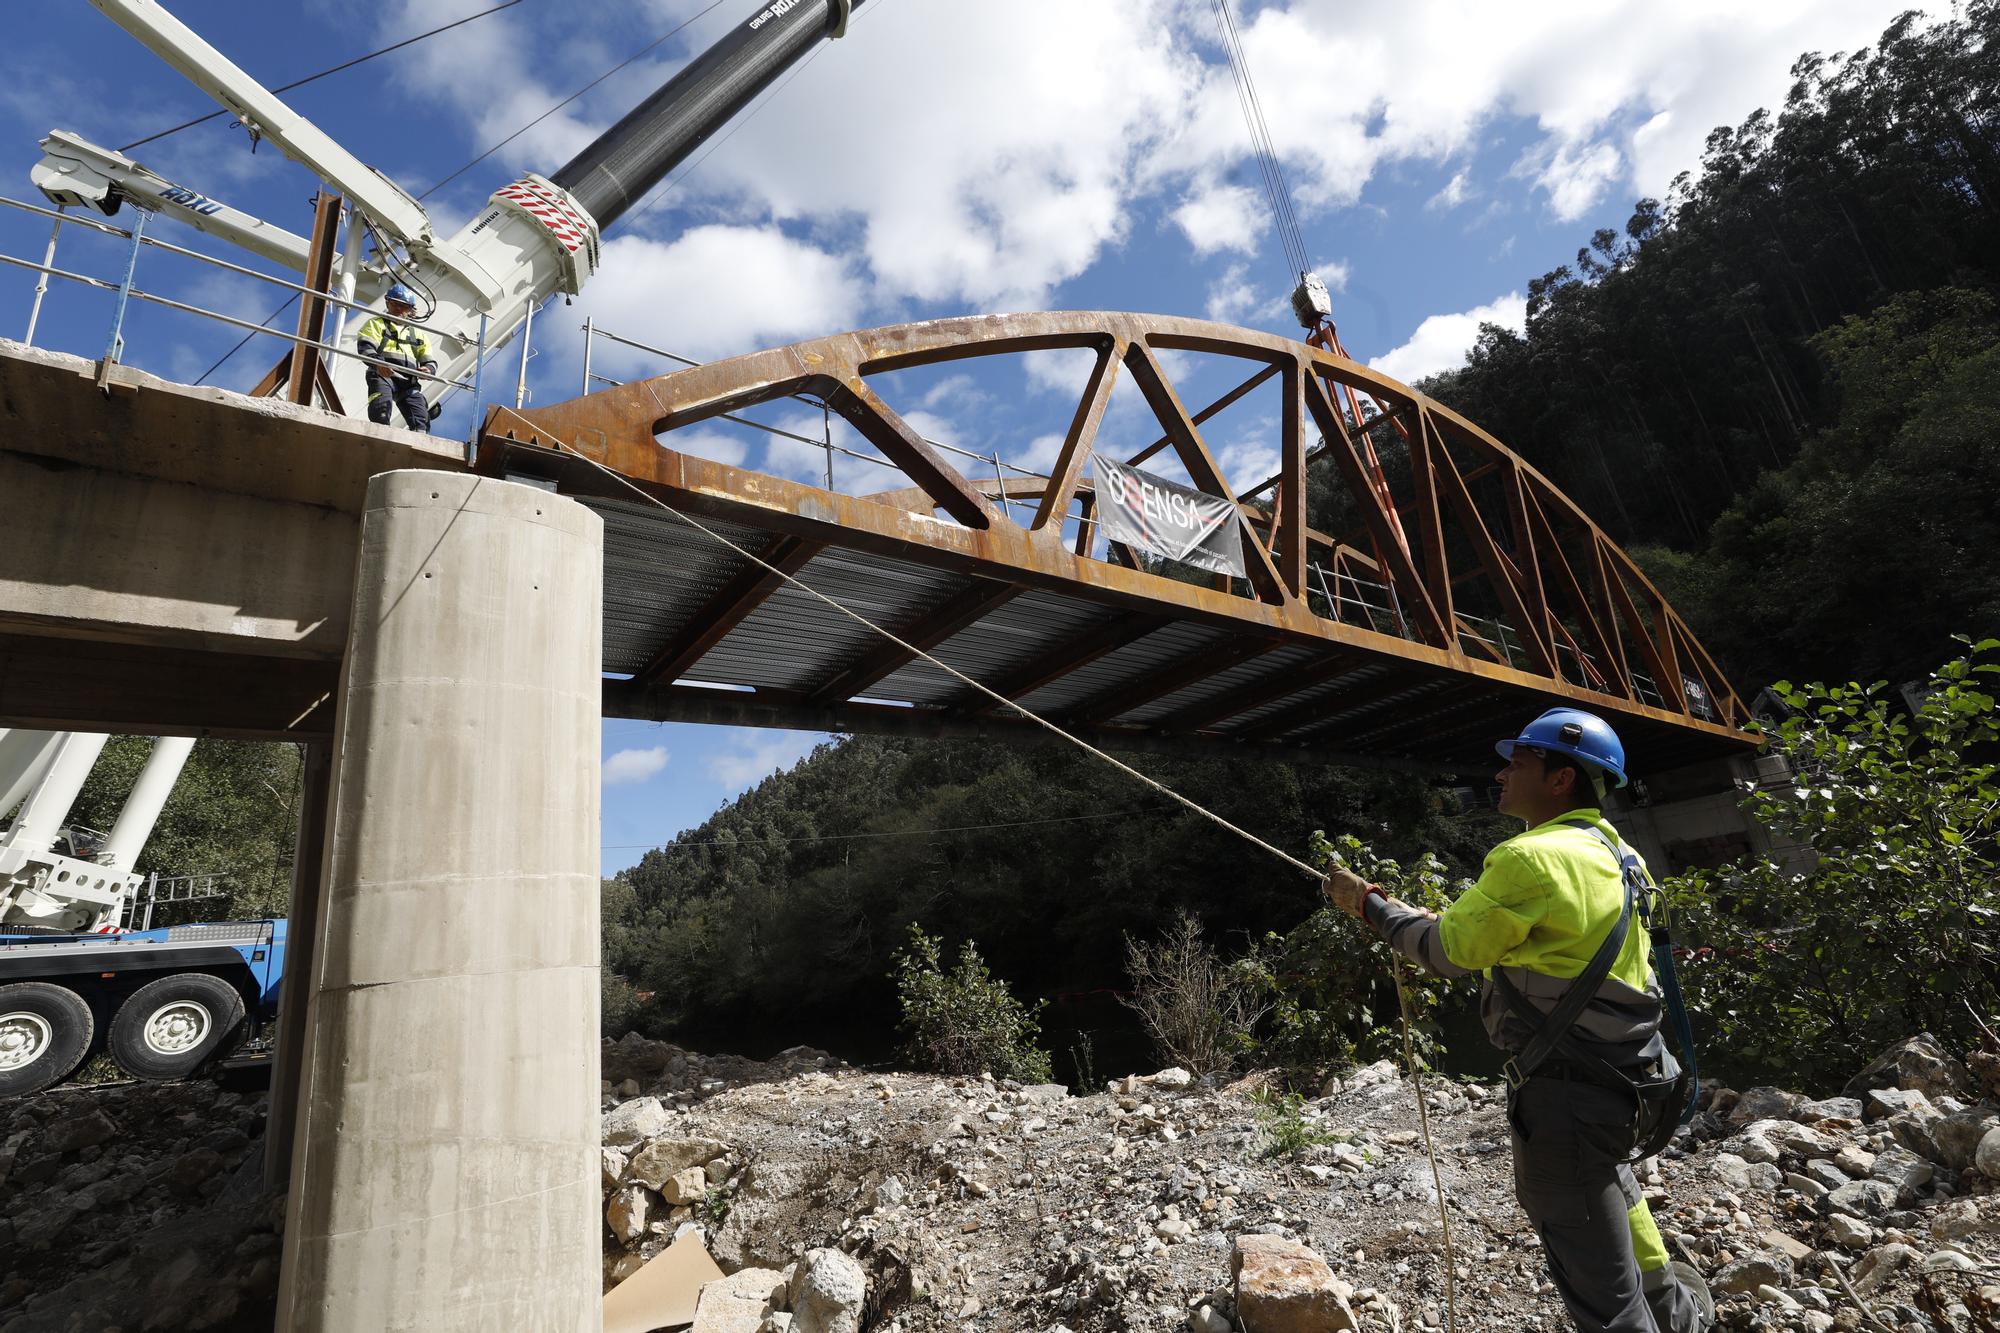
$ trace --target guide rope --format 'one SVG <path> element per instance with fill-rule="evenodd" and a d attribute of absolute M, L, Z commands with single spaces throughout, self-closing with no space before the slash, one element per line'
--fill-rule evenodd
<path fill-rule="evenodd" d="M 834 598 L 824 594 L 710 526 L 672 506 L 599 461 L 558 441 L 558 448 L 582 460 L 650 504 L 829 607 L 1020 716 L 1224 830 L 1262 850 L 1319 883 L 1324 883 L 1324 872 L 1245 829 L 944 662 Z M 1401 956 L 1392 947 L 1389 951 L 1392 974 L 1398 998 L 1402 1041 L 1413 1090 L 1417 1101 L 1421 1130 L 1438 1204 L 1445 1269 L 1447 1328 L 1456 1333 L 1455 1270 L 1448 1206 L 1429 1120 L 1420 1066 L 1415 1058 L 1411 1014 Z"/>

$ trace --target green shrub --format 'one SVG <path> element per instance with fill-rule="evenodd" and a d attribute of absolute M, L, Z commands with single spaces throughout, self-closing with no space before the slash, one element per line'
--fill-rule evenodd
<path fill-rule="evenodd" d="M 1051 1077 L 1050 1057 L 1036 1045 L 1040 1004 L 1025 1006 L 1011 994 L 1004 982 L 992 977 L 971 939 L 962 945 L 955 968 L 947 974 L 940 964 L 940 942 L 912 922 L 907 946 L 895 955 L 893 977 L 897 986 L 908 1059 L 923 1069 L 960 1076 L 985 1072 L 1026 1082 L 1048 1082 Z"/>
<path fill-rule="evenodd" d="M 1252 1032 L 1268 1003 L 1255 958 L 1226 965 L 1203 938 L 1201 924 L 1184 910 L 1163 938 L 1150 944 L 1126 936 L 1126 964 L 1133 990 L 1121 1001 L 1136 1013 L 1165 1057 L 1199 1076 L 1226 1072 L 1253 1049 Z"/>
<path fill-rule="evenodd" d="M 1327 1074 L 1359 1063 L 1385 1058 L 1402 1059 L 1399 1012 L 1388 947 L 1370 930 L 1322 903 L 1318 910 L 1287 935 L 1270 935 L 1252 957 L 1270 1004 L 1254 1052 L 1259 1064 L 1282 1069 L 1293 1084 L 1316 1087 Z M 1312 860 L 1323 867 L 1336 858 L 1387 892 L 1415 906 L 1440 912 L 1465 884 L 1449 887 L 1444 864 L 1426 852 L 1410 867 L 1378 855 L 1351 834 L 1330 841 L 1317 831 L 1312 838 Z M 1444 1054 L 1436 1013 L 1451 984 L 1406 964 L 1403 969 L 1410 998 L 1415 1048 L 1420 1059 L 1432 1065 Z"/>
<path fill-rule="evenodd" d="M 1335 1143 L 1339 1138 L 1305 1119 L 1303 1112 L 1304 1098 L 1296 1092 L 1274 1092 L 1268 1089 L 1260 1089 L 1252 1093 L 1251 1099 L 1257 1107 L 1263 1155 L 1270 1157 L 1298 1157 L 1313 1147 Z"/>
<path fill-rule="evenodd" d="M 1779 685 L 1773 688 L 1794 712 L 1766 740 L 1792 766 L 1795 787 L 1754 793 L 1746 806 L 1763 824 L 1817 854 L 1817 868 L 1809 874 L 1789 871 L 1770 858 L 1668 880 L 1667 888 L 1682 915 L 1680 938 L 1698 947 L 1682 969 L 1691 1004 L 1716 1029 L 1721 1057 L 1741 1070 L 1809 1086 L 1832 1088 L 1889 1043 L 1924 1029 L 1961 1048 L 1977 1043 L 1975 1007 L 1990 1014 L 2000 1003 L 2000 866 L 1995 843 L 2000 804 L 1992 757 L 2000 729 L 1994 698 L 1980 686 L 2000 671 L 2000 641 L 1986 640 L 1935 673 L 1913 717 L 1894 704 L 1883 685 Z"/>

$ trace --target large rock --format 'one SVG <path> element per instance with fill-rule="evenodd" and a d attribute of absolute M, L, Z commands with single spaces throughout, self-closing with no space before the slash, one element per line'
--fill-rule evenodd
<path fill-rule="evenodd" d="M 809 1251 L 800 1259 L 790 1291 L 795 1333 L 858 1333 L 867 1294 L 867 1277 L 859 1262 L 838 1249 L 822 1248 Z"/>
<path fill-rule="evenodd" d="M 782 1296 L 774 1300 L 786 1282 L 784 1274 L 774 1269 L 746 1268 L 726 1277 L 707 1283 L 701 1288 L 693 1324 L 687 1333 L 756 1333 L 782 1301 Z"/>
<path fill-rule="evenodd" d="M 2000 1127 L 2000 1115 L 1977 1110 L 1944 1116 L 1928 1126 L 1930 1136 L 1937 1150 L 1933 1159 L 1951 1171 L 1961 1171 L 1975 1164 L 1978 1145 L 1987 1133 Z"/>
<path fill-rule="evenodd" d="M 1768 1119 L 1788 1119 L 1804 1100 L 1800 1094 L 1773 1087 L 1754 1087 L 1743 1092 L 1728 1112 L 1726 1118 L 1730 1123 L 1741 1125 Z"/>
<path fill-rule="evenodd" d="M 1859 1121 L 1862 1117 L 1863 1109 L 1860 1100 L 1854 1097 L 1836 1097 L 1804 1102 L 1793 1109 L 1792 1118 L 1803 1123 L 1811 1123 L 1831 1119 Z"/>
<path fill-rule="evenodd" d="M 1832 1190 L 1823 1203 L 1829 1211 L 1843 1213 L 1858 1217 L 1880 1217 L 1896 1206 L 1898 1195 L 1896 1187 L 1881 1181 L 1872 1179 L 1853 1182 Z"/>
<path fill-rule="evenodd" d="M 708 1177 L 701 1167 L 690 1167 L 670 1175 L 660 1186 L 660 1194 L 669 1205 L 689 1205 L 701 1202 L 707 1195 Z"/>
<path fill-rule="evenodd" d="M 1886 1088 L 1871 1090 L 1864 1095 L 1864 1117 L 1871 1121 L 1905 1115 L 1934 1118 L 1942 1114 L 1921 1089 L 1902 1089 Z"/>
<path fill-rule="evenodd" d="M 1360 1328 L 1348 1301 L 1353 1292 L 1311 1248 L 1287 1238 L 1263 1235 L 1243 1235 L 1236 1240 L 1231 1259 L 1238 1317 L 1245 1333 L 1327 1333 Z"/>
<path fill-rule="evenodd" d="M 1866 1294 L 1882 1284 L 1896 1270 L 1907 1264 L 1920 1263 L 1922 1256 L 1912 1246 L 1902 1243 L 1892 1243 L 1871 1249 L 1857 1261 L 1851 1273 L 1852 1282 L 1857 1291 Z"/>
<path fill-rule="evenodd" d="M 1712 1160 L 1712 1167 L 1717 1177 L 1733 1190 L 1774 1190 L 1782 1184 L 1783 1175 L 1778 1167 L 1767 1162 L 1751 1163 L 1733 1153 L 1717 1153 Z"/>
<path fill-rule="evenodd" d="M 1933 1097 L 1948 1095 L 1964 1097 L 1972 1094 L 1973 1080 L 1965 1065 L 1949 1055 L 1930 1033 L 1922 1033 L 1894 1044 L 1871 1061 L 1845 1086 L 1846 1095 L 1864 1097 L 1871 1091 L 1894 1088 L 1919 1091 Z"/>
<path fill-rule="evenodd" d="M 672 1044 L 643 1037 L 636 1033 L 628 1033 L 617 1042 L 607 1042 L 602 1045 L 600 1056 L 600 1077 L 616 1084 L 628 1079 L 642 1083 L 649 1082 L 665 1072 L 673 1057 L 684 1052 Z"/>
<path fill-rule="evenodd" d="M 1985 1133 L 1975 1151 L 1975 1164 L 1978 1170 L 1990 1180 L 2000 1181 L 2000 1126 Z"/>
<path fill-rule="evenodd" d="M 1723 1293 L 1738 1293 L 1753 1292 L 1760 1286 L 1779 1286 L 1789 1279 L 1793 1266 L 1790 1257 L 1778 1252 L 1765 1252 L 1747 1256 L 1729 1263 L 1716 1272 L 1711 1282 L 1712 1290 Z"/>
<path fill-rule="evenodd" d="M 48 1126 L 38 1146 L 44 1152 L 65 1153 L 103 1144 L 119 1135 L 119 1127 L 102 1109 L 92 1108 L 81 1116 L 64 1116 Z"/>
<path fill-rule="evenodd" d="M 629 1149 L 664 1133 L 671 1122 L 671 1116 L 657 1097 L 647 1096 L 624 1102 L 603 1116 L 601 1124 L 601 1142 L 603 1146 L 624 1149 Z"/>
<path fill-rule="evenodd" d="M 661 1137 L 648 1142 L 632 1154 L 627 1167 L 627 1177 L 656 1189 L 662 1189 L 667 1180 L 690 1168 L 699 1169 L 729 1153 L 728 1145 L 715 1140 L 700 1138 L 673 1138 Z"/>
<path fill-rule="evenodd" d="M 630 1245 L 644 1236 L 652 1211 L 652 1196 L 646 1188 L 635 1184 L 615 1190 L 606 1205 L 606 1226 L 621 1244 Z"/>
<path fill-rule="evenodd" d="M 1907 1204 L 1913 1201 L 1920 1190 L 1932 1180 L 1935 1170 L 1930 1162 L 1905 1148 L 1897 1146 L 1886 1149 L 1876 1157 L 1870 1171 L 1871 1177 L 1895 1188 L 1899 1204 Z"/>

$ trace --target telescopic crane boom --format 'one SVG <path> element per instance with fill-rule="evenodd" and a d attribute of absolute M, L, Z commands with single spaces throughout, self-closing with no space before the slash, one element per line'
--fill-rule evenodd
<path fill-rule="evenodd" d="M 377 170 L 363 163 L 165 10 L 156 0 L 91 0 L 96 7 L 239 118 L 244 125 L 343 195 L 379 242 L 370 262 L 349 264 L 356 300 L 373 305 L 392 282 L 404 281 L 430 302 L 420 313 L 445 380 L 464 380 L 483 346 L 488 354 L 512 337 L 535 307 L 558 292 L 575 295 L 600 265 L 601 232 L 631 209 L 647 192 L 823 39 L 841 36 L 857 0 L 768 0 L 552 176 L 529 173 L 502 188 L 454 235 L 441 238 L 421 203 Z M 93 162 L 96 176 L 111 176 L 135 205 L 151 208 L 181 203 L 160 191 L 123 185 L 145 169 L 125 158 L 108 172 Z M 341 356 L 332 371 L 340 399 L 353 412 L 364 402 L 361 362 Z M 351 224 L 347 256 L 360 254 Z M 239 213 L 236 232 L 257 221 Z M 426 382 L 426 394 L 435 401 L 441 386 Z M 80 140 L 61 145 L 78 158 Z"/>

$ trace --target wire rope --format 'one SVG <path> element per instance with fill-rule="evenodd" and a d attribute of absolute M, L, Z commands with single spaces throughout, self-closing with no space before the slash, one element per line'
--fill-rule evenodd
<path fill-rule="evenodd" d="M 271 90 L 275 93 L 282 93 L 354 67 L 444 32 L 517 5 L 523 0 L 506 0 L 499 5 L 408 38 Z M 143 138 L 121 146 L 117 151 L 123 153 L 232 112 L 225 107 Z"/>
<path fill-rule="evenodd" d="M 698 519 L 674 507 L 601 462 L 558 441 L 559 449 L 580 459 L 653 506 L 910 654 L 942 671 L 1022 718 L 1081 750 L 1236 837 L 1264 851 L 1322 885 L 1326 873 L 1226 819 L 1205 806 L 1086 741 L 904 639 L 840 601 L 820 591 Z M 1420 1066 L 1416 1061 L 1404 969 L 1400 954 L 1389 948 L 1393 981 L 1397 991 L 1403 1043 L 1438 1204 L 1444 1260 L 1448 1329 L 1456 1333 L 1455 1262 L 1447 1200 L 1430 1125 Z"/>
<path fill-rule="evenodd" d="M 1233 80 L 1258 168 L 1270 206 L 1274 227 L 1294 277 L 1301 276 L 1311 269 L 1309 254 L 1284 174 L 1254 82 L 1238 28 L 1228 0 L 1212 0 L 1220 41 Z"/>

